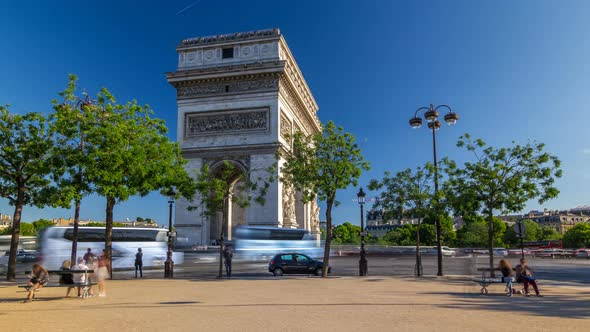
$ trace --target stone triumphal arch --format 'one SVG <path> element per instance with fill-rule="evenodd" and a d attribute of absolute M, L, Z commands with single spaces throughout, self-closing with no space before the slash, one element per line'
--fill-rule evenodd
<path fill-rule="evenodd" d="M 252 179 L 268 177 L 266 169 L 276 163 L 277 152 L 288 152 L 290 148 L 284 137 L 297 131 L 310 134 L 320 131 L 320 123 L 316 114 L 318 107 L 279 29 L 273 29 L 187 39 L 181 41 L 177 48 L 178 56 L 178 70 L 167 74 L 168 82 L 175 87 L 177 92 L 178 118 L 177 138 L 184 157 L 188 160 L 187 169 L 191 172 L 200 169 L 203 164 L 208 164 L 212 171 L 230 161 L 244 172 L 250 172 Z M 319 209 L 316 202 L 304 204 L 299 200 L 299 194 L 284 187 L 282 183 L 274 181 L 266 194 L 266 203 L 262 206 L 255 203 L 244 209 L 232 204 L 228 214 L 227 237 L 231 239 L 232 229 L 239 225 L 271 226 L 289 228 L 304 228 L 319 238 Z M 188 206 L 199 206 L 201 202 L 178 200 L 175 212 L 175 225 L 179 240 L 188 245 L 210 244 L 218 238 L 221 216 L 211 217 L 203 216 L 200 210 L 189 212 Z"/>

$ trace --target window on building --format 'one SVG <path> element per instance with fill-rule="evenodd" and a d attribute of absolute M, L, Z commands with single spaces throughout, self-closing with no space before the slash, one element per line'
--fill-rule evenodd
<path fill-rule="evenodd" d="M 233 58 L 234 56 L 234 49 L 232 48 L 223 48 L 222 51 L 222 58 L 224 59 L 229 58 Z"/>

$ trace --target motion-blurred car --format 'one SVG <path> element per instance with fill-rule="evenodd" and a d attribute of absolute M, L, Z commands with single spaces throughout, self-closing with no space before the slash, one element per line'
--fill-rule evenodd
<path fill-rule="evenodd" d="M 322 275 L 323 261 L 315 260 L 306 255 L 297 253 L 282 253 L 274 256 L 269 262 L 268 271 L 272 273 L 276 276 L 281 276 L 284 274 L 314 274 L 318 276 Z M 328 274 L 332 271 L 328 266 Z"/>
<path fill-rule="evenodd" d="M 513 256 L 519 256 L 522 254 L 526 255 L 530 255 L 531 253 L 531 251 L 530 250 L 525 248 L 521 252 L 521 249 L 508 249 L 508 255 Z"/>
<path fill-rule="evenodd" d="M 504 248 L 493 248 L 493 250 L 494 256 L 499 257 L 503 257 L 508 256 L 508 250 Z"/>
<path fill-rule="evenodd" d="M 37 262 L 38 260 L 38 255 L 35 251 L 31 251 L 20 249 L 17 252 L 16 258 L 16 262 L 19 263 L 26 263 Z M 0 265 L 4 265 L 7 266 L 10 253 L 10 251 L 5 251 L 4 256 L 0 257 Z"/>
<path fill-rule="evenodd" d="M 590 249 L 580 249 L 575 251 L 575 257 L 578 258 L 583 258 L 590 259 Z"/>

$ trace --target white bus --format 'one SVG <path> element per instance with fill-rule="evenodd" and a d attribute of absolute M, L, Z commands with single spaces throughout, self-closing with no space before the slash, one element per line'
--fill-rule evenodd
<path fill-rule="evenodd" d="M 320 246 L 319 241 L 314 240 L 310 235 L 309 231 L 301 229 L 293 229 L 273 227 L 239 226 L 234 229 L 233 239 L 235 244 L 235 252 L 238 257 L 245 259 L 264 259 L 282 252 L 295 252 L 305 254 L 311 257 L 317 258 L 323 255 L 323 250 Z"/>
<path fill-rule="evenodd" d="M 167 229 L 145 228 L 113 227 L 112 232 L 112 263 L 114 269 L 133 268 L 137 249 L 141 247 L 143 254 L 143 267 L 162 266 L 166 260 L 167 246 Z M 40 250 L 43 265 L 48 269 L 58 269 L 64 260 L 69 260 L 71 256 L 72 241 L 74 228 L 70 227 L 50 227 L 44 230 L 40 236 Z M 95 255 L 100 255 L 104 248 L 105 236 L 105 227 L 79 227 L 77 251 L 77 257 L 83 257 L 89 247 Z M 183 253 L 174 252 L 172 257 L 175 264 L 183 263 Z"/>

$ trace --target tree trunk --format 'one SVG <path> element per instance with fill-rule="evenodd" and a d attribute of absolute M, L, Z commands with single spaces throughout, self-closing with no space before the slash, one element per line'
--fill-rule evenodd
<path fill-rule="evenodd" d="M 220 246 L 219 251 L 219 262 L 218 279 L 220 279 L 224 276 L 222 275 L 223 271 L 223 266 L 224 234 L 224 229 L 225 221 L 227 217 L 228 207 L 227 199 L 224 199 L 224 201 L 222 209 L 222 217 L 220 231 L 220 238 L 219 242 Z"/>
<path fill-rule="evenodd" d="M 112 280 L 112 238 L 113 216 L 113 210 L 115 203 L 115 197 L 107 197 L 106 214 L 105 237 L 105 249 L 106 253 L 110 277 Z"/>
<path fill-rule="evenodd" d="M 324 253 L 323 264 L 322 276 L 323 278 L 327 277 L 328 273 L 329 261 L 331 245 L 332 230 L 331 225 L 332 218 L 331 217 L 331 212 L 334 200 L 332 199 L 327 200 L 326 217 L 326 236 Z"/>
<path fill-rule="evenodd" d="M 77 244 L 78 240 L 79 224 L 80 203 L 80 199 L 76 199 L 75 204 L 74 226 L 73 231 L 72 245 L 71 258 L 71 264 L 72 266 L 76 264 L 77 254 Z"/>
<path fill-rule="evenodd" d="M 489 259 L 489 263 L 490 273 L 491 277 L 495 277 L 494 268 L 494 263 L 493 242 L 493 213 L 490 213 L 488 216 L 489 227 L 488 231 Z"/>
<path fill-rule="evenodd" d="M 16 278 L 16 257 L 18 249 L 19 238 L 20 234 L 20 224 L 23 206 L 22 202 L 24 198 L 24 187 L 20 187 L 17 195 L 17 201 L 15 205 L 15 209 L 13 218 L 12 229 L 12 235 L 11 240 L 7 274 L 6 275 L 8 281 L 14 281 Z"/>
<path fill-rule="evenodd" d="M 420 246 L 420 236 L 421 222 L 422 218 L 418 218 L 418 224 L 416 230 L 416 274 L 417 278 L 422 276 L 422 270 Z"/>

